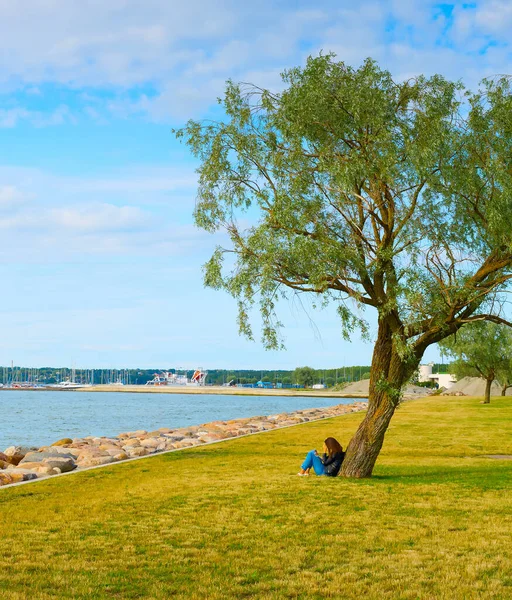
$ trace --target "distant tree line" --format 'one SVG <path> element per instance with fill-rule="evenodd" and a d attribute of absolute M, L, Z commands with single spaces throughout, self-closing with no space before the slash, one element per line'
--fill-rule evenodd
<path fill-rule="evenodd" d="M 286 385 L 301 385 L 309 387 L 315 384 L 323 384 L 329 387 L 343 383 L 358 381 L 369 377 L 369 364 L 327 369 L 315 369 L 311 367 L 299 367 L 293 370 L 247 369 L 208 369 L 207 385 L 238 384 L 256 384 L 261 381 L 269 382 L 273 385 L 280 383 Z M 13 367 L 0 367 L 0 382 L 4 384 L 15 382 L 26 382 L 44 384 L 50 384 L 70 379 L 80 383 L 104 384 L 120 382 L 126 384 L 144 385 L 154 377 L 155 373 L 165 370 L 173 372 L 186 373 L 189 378 L 194 374 L 194 369 L 186 370 L 171 368 L 131 369 L 74 369 L 67 367 L 49 367 L 31 368 L 15 366 Z"/>
<path fill-rule="evenodd" d="M 210 385 L 221 385 L 230 383 L 242 385 L 255 384 L 261 381 L 269 382 L 273 385 L 281 384 L 286 385 L 299 385 L 307 387 L 317 384 L 322 384 L 328 387 L 340 384 L 369 379 L 370 365 L 357 365 L 326 369 L 316 369 L 306 366 L 290 370 L 209 369 L 206 383 Z M 25 382 L 44 384 L 51 384 L 74 378 L 75 382 L 83 383 L 102 384 L 117 383 L 143 385 L 152 379 L 156 373 L 165 370 L 172 372 L 186 373 L 190 379 L 195 370 L 182 370 L 174 368 L 128 369 L 74 369 L 67 367 L 49 367 L 31 368 L 15 366 L 13 367 L 0 367 L 0 383 Z M 442 364 L 434 364 L 433 371 L 439 373 L 447 373 L 450 366 Z"/>

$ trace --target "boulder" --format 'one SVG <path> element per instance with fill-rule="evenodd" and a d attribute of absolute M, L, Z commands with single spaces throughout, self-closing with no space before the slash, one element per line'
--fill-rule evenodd
<path fill-rule="evenodd" d="M 32 472 L 17 472 L 14 470 L 7 472 L 4 471 L 0 472 L 0 486 L 32 480 L 38 478 L 37 474 Z"/>
<path fill-rule="evenodd" d="M 12 483 L 20 483 L 20 482 L 33 480 L 38 478 L 37 474 L 29 471 L 23 472 L 13 471 L 12 470 L 10 474 L 12 479 Z"/>
<path fill-rule="evenodd" d="M 113 448 L 105 450 L 106 453 L 111 456 L 115 456 L 119 454 L 119 453 L 123 453 L 122 449 L 119 447 L 115 447 L 117 448 Z"/>
<path fill-rule="evenodd" d="M 12 446 L 4 450 L 4 454 L 8 456 L 13 456 L 17 454 L 26 454 L 31 451 L 36 450 L 37 450 L 37 448 L 24 446 Z"/>
<path fill-rule="evenodd" d="M 177 441 L 174 445 L 175 448 L 185 448 L 195 446 L 201 443 L 199 439 L 193 438 L 188 438 L 182 441 L 178 442 Z"/>
<path fill-rule="evenodd" d="M 142 456 L 146 456 L 150 454 L 150 450 L 147 448 L 140 446 L 135 447 L 131 446 L 132 447 L 125 447 L 124 449 L 127 454 L 130 458 Z"/>
<path fill-rule="evenodd" d="M 79 466 L 82 468 L 86 468 L 88 467 L 104 465 L 116 462 L 115 458 L 111 456 L 93 456 L 79 462 Z"/>
<path fill-rule="evenodd" d="M 14 482 L 10 473 L 0 471 L 0 486 L 8 485 L 12 483 Z"/>
<path fill-rule="evenodd" d="M 115 455 L 113 455 L 113 458 L 117 461 L 121 461 L 126 460 L 129 458 L 127 454 L 126 453 L 122 451 Z"/>
<path fill-rule="evenodd" d="M 25 456 L 21 462 L 21 464 L 24 462 L 40 462 L 45 461 L 48 459 L 70 459 L 74 462 L 75 458 L 75 454 L 58 452 L 48 451 L 43 451 L 41 452 L 30 452 Z"/>
<path fill-rule="evenodd" d="M 174 435 L 170 435 L 166 436 L 166 441 L 169 442 L 177 442 L 183 440 L 185 436 L 177 434 L 172 434 Z"/>
<path fill-rule="evenodd" d="M 140 441 L 137 439 L 129 439 L 124 442 L 123 447 L 124 448 L 132 446 L 138 446 L 140 445 Z"/>
<path fill-rule="evenodd" d="M 14 467 L 10 467 L 17 471 L 25 469 L 31 470 L 35 470 L 41 468 L 41 466 L 45 463 L 39 462 L 26 462 Z"/>
<path fill-rule="evenodd" d="M 57 447 L 59 446 L 63 446 L 74 443 L 73 442 L 73 440 L 69 438 L 64 438 L 60 440 L 59 440 L 51 445 Z"/>
<path fill-rule="evenodd" d="M 57 458 L 53 457 L 53 458 L 46 459 L 41 463 L 44 467 L 48 467 L 51 469 L 58 469 L 62 473 L 71 471 L 77 468 L 77 465 L 73 459 L 69 458 L 63 458 L 59 457 Z"/>
<path fill-rule="evenodd" d="M 148 438 L 140 441 L 140 445 L 144 447 L 151 448 L 157 448 L 157 446 L 161 443 L 155 438 Z"/>
<path fill-rule="evenodd" d="M 49 453 L 53 455 L 64 456 L 77 456 L 80 450 L 76 448 L 65 447 L 51 446 L 40 447 L 39 452 L 45 452 Z"/>
<path fill-rule="evenodd" d="M 17 466 L 23 459 L 25 455 L 23 454 L 13 454 L 15 455 L 9 455 L 7 458 L 7 462 L 11 465 Z"/>
<path fill-rule="evenodd" d="M 215 442 L 226 438 L 226 436 L 219 433 L 210 433 L 205 435 L 201 435 L 199 439 L 200 439 L 201 442 L 206 443 Z"/>

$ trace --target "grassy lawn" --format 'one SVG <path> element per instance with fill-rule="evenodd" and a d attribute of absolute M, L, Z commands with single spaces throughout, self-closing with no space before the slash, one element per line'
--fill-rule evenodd
<path fill-rule="evenodd" d="M 493 399 L 488 407 L 470 398 L 433 398 L 405 403 L 395 415 L 373 479 L 361 481 L 313 477 L 301 478 L 295 476 L 305 451 L 320 446 L 327 435 L 335 435 L 345 446 L 361 418 L 360 413 L 184 451 L 0 491 L 0 599 L 93 598 L 195 599 L 262 598 L 495 599 L 512 598 L 512 461 L 484 459 L 482 454 L 512 454 L 512 399 Z"/>

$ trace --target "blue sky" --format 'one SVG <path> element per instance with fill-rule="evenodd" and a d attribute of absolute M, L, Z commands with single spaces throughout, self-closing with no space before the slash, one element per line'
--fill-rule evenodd
<path fill-rule="evenodd" d="M 281 70 L 304 62 L 308 54 L 330 51 L 354 66 L 371 55 L 399 79 L 438 72 L 473 86 L 484 76 L 511 72 L 512 1 L 445 3 L 411 0 L 347 2 L 262 1 L 255 3 L 206 0 L 173 1 L 169 0 L 32 0 L 26 3 L 8 0 L 0 3 L 1 56 L 0 61 L 0 215 L 0 274 L 2 281 L 0 364 L 101 366 L 106 367 L 192 366 L 239 368 L 293 368 L 298 365 L 332 367 L 370 362 L 371 346 L 355 337 L 350 345 L 342 340 L 334 310 L 315 311 L 296 302 L 282 305 L 287 351 L 270 352 L 237 336 L 234 302 L 224 293 L 203 289 L 201 267 L 219 240 L 195 228 L 192 222 L 196 180 L 194 163 L 185 148 L 176 142 L 170 130 L 191 118 L 212 117 L 227 78 L 279 89 Z M 436 349 L 431 349 L 425 359 L 437 359 Z"/>

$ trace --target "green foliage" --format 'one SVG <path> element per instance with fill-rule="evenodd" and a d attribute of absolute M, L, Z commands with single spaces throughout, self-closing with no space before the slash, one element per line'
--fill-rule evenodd
<path fill-rule="evenodd" d="M 512 358 L 512 331 L 506 326 L 480 321 L 465 326 L 459 330 L 457 334 L 445 339 L 440 345 L 443 352 L 454 359 L 450 366 L 451 371 L 455 374 L 458 379 L 467 376 L 494 380 L 495 378 L 510 377 L 510 369 Z"/>
<path fill-rule="evenodd" d="M 485 81 L 475 94 L 437 75 L 396 82 L 370 58 L 357 69 L 335 60 L 333 55 L 321 55 L 283 73 L 284 90 L 278 93 L 229 81 L 221 103 L 227 117 L 221 122 L 189 122 L 176 136 L 184 139 L 200 163 L 195 223 L 208 231 L 225 230 L 231 239 L 231 259 L 224 263 L 225 251 L 219 247 L 205 267 L 205 284 L 228 292 L 238 300 L 240 332 L 251 338 L 250 308 L 260 306 L 263 342 L 271 349 L 283 345 L 276 310 L 280 300 L 294 294 L 311 293 L 318 305 L 335 302 L 346 339 L 359 329 L 365 337 L 369 334 L 364 308 L 372 306 L 393 334 L 393 351 L 413 369 L 427 347 L 456 331 L 476 314 L 497 318 L 488 298 L 496 299 L 512 275 L 511 198 L 512 104 L 509 78 Z"/>
<path fill-rule="evenodd" d="M 294 377 L 297 383 L 306 387 L 311 387 L 315 381 L 315 371 L 310 367 L 305 366 L 303 367 L 299 367 L 295 369 L 294 373 Z"/>

